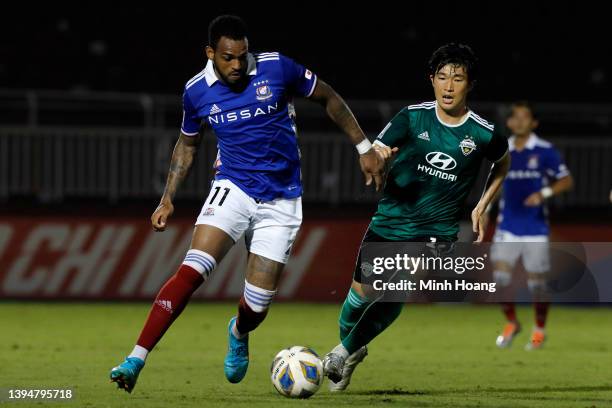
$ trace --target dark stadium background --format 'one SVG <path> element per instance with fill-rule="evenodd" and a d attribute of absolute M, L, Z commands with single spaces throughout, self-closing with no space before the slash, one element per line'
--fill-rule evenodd
<path fill-rule="evenodd" d="M 449 41 L 461 41 L 470 44 L 481 58 L 482 77 L 474 98 L 502 102 L 518 98 L 536 101 L 577 103 L 609 101 L 612 83 L 610 55 L 612 51 L 605 16 L 590 2 L 485 2 L 437 2 L 383 3 L 376 7 L 339 2 L 332 7 L 315 2 L 257 4 L 220 2 L 194 3 L 167 7 L 150 4 L 110 3 L 95 8 L 72 4 L 42 5 L 29 10 L 3 12 L 0 45 L 0 82 L 4 88 L 18 88 L 160 93 L 179 94 L 184 84 L 202 65 L 202 47 L 207 43 L 207 22 L 220 13 L 235 13 L 244 17 L 250 27 L 252 50 L 277 50 L 311 67 L 349 99 L 419 99 L 429 97 L 429 86 L 424 80 L 425 62 L 435 47 Z"/>
<path fill-rule="evenodd" d="M 503 126 L 509 103 L 520 98 L 533 102 L 541 120 L 540 135 L 558 145 L 576 180 L 575 190 L 551 202 L 554 237 L 560 240 L 608 240 L 610 235 L 612 172 L 611 46 L 605 14 L 598 13 L 595 3 L 558 2 L 553 5 L 535 2 L 489 3 L 441 2 L 379 3 L 375 6 L 347 3 L 178 4 L 173 7 L 152 4 L 108 3 L 91 6 L 63 3 L 31 7 L 15 6 L 0 16 L 0 217 L 16 231 L 3 256 L 0 250 L 1 274 L 14 263 L 22 242 L 41 224 L 66 223 L 71 229 L 92 222 L 97 232 L 109 223 L 137 226 L 138 236 L 149 233 L 148 220 L 159 199 L 180 120 L 180 97 L 185 82 L 203 68 L 208 21 L 223 12 L 242 15 L 249 25 L 251 50 L 279 51 L 299 61 L 333 86 L 348 102 L 371 139 L 403 105 L 434 98 L 426 74 L 426 62 L 432 51 L 449 40 L 470 44 L 481 60 L 480 76 L 470 104 L 481 115 Z M 344 263 L 323 268 L 350 270 L 356 243 L 375 207 L 376 193 L 362 185 L 355 152 L 317 105 L 298 100 L 298 124 L 303 155 L 305 236 L 318 225 L 338 236 L 325 245 L 339 245 Z M 210 168 L 215 152 L 214 135 L 207 135 L 194 169 L 178 195 L 174 221 L 188 232 L 200 206 L 212 174 Z M 53 265 L 60 253 L 37 254 L 40 265 Z M 5 291 L 4 296 L 37 297 L 38 291 L 11 294 Z M 480 186 L 470 195 L 466 215 L 477 199 Z M 70 285 L 70 273 L 62 287 Z M 92 236 L 85 246 L 94 244 Z"/>
<path fill-rule="evenodd" d="M 357 164 L 357 153 L 326 116 L 321 107 L 300 99 L 296 102 L 304 186 L 304 221 L 269 315 L 251 339 L 250 372 L 240 385 L 229 384 L 221 372 L 227 345 L 227 324 L 243 291 L 246 250 L 238 243 L 201 288 L 152 354 L 133 394 L 128 395 L 108 384 L 109 371 L 128 354 L 159 289 L 184 258 L 195 220 L 207 191 L 216 150 L 214 134 L 206 134 L 195 165 L 175 200 L 176 211 L 164 233 L 152 233 L 149 218 L 160 198 L 181 117 L 180 98 L 185 82 L 203 68 L 208 21 L 220 14 L 233 13 L 246 18 L 252 51 L 279 51 L 299 61 L 333 86 L 348 102 L 371 140 L 404 105 L 434 99 L 426 73 L 426 62 L 433 50 L 451 40 L 470 44 L 481 60 L 481 74 L 469 104 L 478 114 L 503 127 L 510 102 L 521 98 L 533 102 L 542 122 L 538 133 L 559 147 L 575 179 L 575 190 L 549 202 L 554 241 L 604 242 L 590 246 L 602 291 L 609 293 L 612 226 L 612 51 L 610 14 L 604 1 L 518 1 L 230 2 L 4 2 L 0 14 L 0 407 L 8 388 L 72 388 L 76 400 L 57 406 L 155 407 L 284 407 L 291 403 L 275 393 L 270 381 L 270 363 L 279 349 L 300 343 L 324 354 L 338 342 L 338 311 L 350 284 L 357 248 L 377 202 L 377 194 L 365 186 Z M 530 304 L 517 307 L 523 330 L 511 350 L 499 350 L 494 343 L 505 321 L 497 305 L 436 304 L 408 305 L 394 324 L 369 345 L 369 357 L 357 371 L 348 393 L 332 395 L 324 384 L 307 406 L 540 407 L 612 407 L 611 348 L 612 326 L 609 305 L 555 304 L 551 310 L 544 350 L 525 353 L 534 314 Z M 472 240 L 467 216 L 482 190 L 482 178 L 466 204 L 461 240 Z M 582 253 L 570 244 L 571 257 L 559 256 L 561 265 L 573 272 Z M 519 269 L 513 283 L 529 299 L 524 272 Z"/>

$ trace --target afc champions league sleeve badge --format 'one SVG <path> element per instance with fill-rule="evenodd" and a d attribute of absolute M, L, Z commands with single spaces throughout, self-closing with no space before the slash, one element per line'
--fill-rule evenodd
<path fill-rule="evenodd" d="M 470 136 L 466 135 L 464 139 L 461 141 L 459 145 L 460 149 L 464 156 L 467 156 L 476 150 L 477 146 L 473 140 Z"/>

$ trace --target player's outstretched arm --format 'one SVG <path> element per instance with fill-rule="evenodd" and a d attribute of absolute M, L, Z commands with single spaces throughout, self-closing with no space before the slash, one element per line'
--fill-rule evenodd
<path fill-rule="evenodd" d="M 374 179 L 377 192 L 381 188 L 384 180 L 384 168 L 385 162 L 372 148 L 371 144 L 360 127 L 352 112 L 341 96 L 334 91 L 331 86 L 319 79 L 310 99 L 324 106 L 328 115 L 350 139 L 360 153 L 360 166 L 366 180 L 366 185 L 370 185 Z"/>
<path fill-rule="evenodd" d="M 489 205 L 497 195 L 501 187 L 510 167 L 510 155 L 507 151 L 503 157 L 492 165 L 487 181 L 487 186 L 484 192 L 476 206 L 472 212 L 471 216 L 473 225 L 473 232 L 477 233 L 478 236 L 475 242 L 478 243 L 483 241 L 486 223 L 484 218 L 487 217 L 486 210 Z"/>
<path fill-rule="evenodd" d="M 181 133 L 178 140 L 175 145 L 164 191 L 162 197 L 158 206 L 151 217 L 152 225 L 155 231 L 164 231 L 168 217 L 172 215 L 174 208 L 172 202 L 178 187 L 181 182 L 188 174 L 192 166 L 194 158 L 202 138 L 199 134 L 195 136 L 188 136 Z"/>

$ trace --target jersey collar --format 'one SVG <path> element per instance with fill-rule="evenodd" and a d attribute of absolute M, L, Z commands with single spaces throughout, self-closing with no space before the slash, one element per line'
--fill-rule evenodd
<path fill-rule="evenodd" d="M 536 134 L 532 132 L 529 136 L 527 141 L 524 147 L 524 149 L 532 150 L 536 147 L 537 141 L 538 138 Z M 508 142 L 509 144 L 509 150 L 512 151 L 516 150 L 515 141 L 517 136 L 513 135 L 509 138 Z"/>
<path fill-rule="evenodd" d="M 214 64 L 212 60 L 209 59 L 204 70 L 204 77 L 208 86 L 210 87 L 219 80 L 214 68 Z M 247 75 L 252 76 L 257 74 L 257 70 L 255 57 L 250 53 L 248 53 L 247 58 L 248 63 L 247 70 Z"/>
<path fill-rule="evenodd" d="M 464 116 L 464 118 L 459 123 L 455 124 L 449 124 L 443 121 L 440 117 L 438 113 L 439 106 L 437 100 L 435 102 L 435 106 L 434 110 L 435 110 L 436 117 L 440 124 L 447 127 L 453 128 L 461 126 L 466 123 L 469 118 L 471 115 L 471 110 L 468 109 L 468 110 Z"/>

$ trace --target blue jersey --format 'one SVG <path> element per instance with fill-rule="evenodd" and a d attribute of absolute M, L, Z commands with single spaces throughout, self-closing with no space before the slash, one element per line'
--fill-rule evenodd
<path fill-rule="evenodd" d="M 532 133 L 521 152 L 516 150 L 514 136 L 509 139 L 509 149 L 511 156 L 511 167 L 504 182 L 502 196 L 500 203 L 500 213 L 498 221 L 498 229 L 510 232 L 515 235 L 522 236 L 549 235 L 546 206 L 542 205 L 535 207 L 528 207 L 523 204 L 529 195 L 540 190 L 553 181 L 569 175 L 569 171 L 563 162 L 557 150 L 548 142 L 541 139 Z"/>
<path fill-rule="evenodd" d="M 295 126 L 290 114 L 290 103 L 293 96 L 309 97 L 315 89 L 317 78 L 312 72 L 288 58 L 276 52 L 267 52 L 248 56 L 248 69 L 249 82 L 242 92 L 235 92 L 217 77 L 212 60 L 209 60 L 204 70 L 187 82 L 183 96 L 183 118 L 181 132 L 188 136 L 197 136 L 202 124 L 212 127 L 217 137 L 218 145 L 218 154 L 216 179 L 228 179 L 253 198 L 269 201 L 278 198 L 296 198 L 302 195 L 300 168 L 300 159 Z"/>

